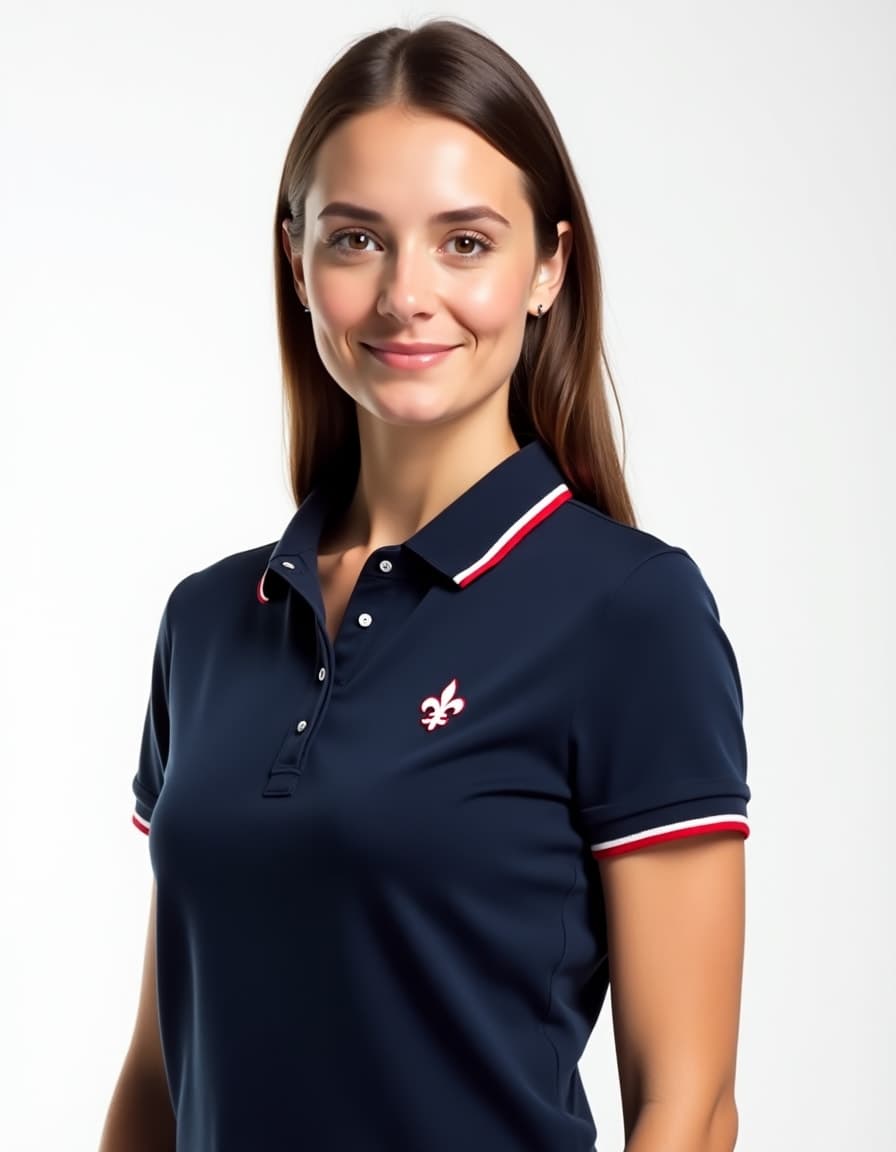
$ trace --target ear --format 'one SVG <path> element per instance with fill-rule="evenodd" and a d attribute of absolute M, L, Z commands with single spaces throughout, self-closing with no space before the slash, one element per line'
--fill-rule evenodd
<path fill-rule="evenodd" d="M 292 268 L 293 280 L 296 292 L 303 306 L 308 307 L 307 294 L 305 285 L 302 255 L 292 251 L 290 238 L 287 229 L 287 222 L 284 218 L 281 227 L 281 238 L 285 254 Z"/>
<path fill-rule="evenodd" d="M 561 289 L 573 243 L 572 225 L 567 221 L 559 221 L 557 225 L 558 243 L 554 254 L 539 262 L 533 284 L 532 292 L 529 303 L 529 311 L 535 312 L 540 303 L 546 312 Z"/>

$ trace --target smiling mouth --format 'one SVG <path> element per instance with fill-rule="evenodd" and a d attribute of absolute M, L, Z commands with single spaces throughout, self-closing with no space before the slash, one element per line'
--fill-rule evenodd
<path fill-rule="evenodd" d="M 378 361 L 394 368 L 409 370 L 415 370 L 432 366 L 447 358 L 449 354 L 456 349 L 451 346 L 433 351 L 407 353 L 387 350 L 366 344 L 361 345 Z"/>

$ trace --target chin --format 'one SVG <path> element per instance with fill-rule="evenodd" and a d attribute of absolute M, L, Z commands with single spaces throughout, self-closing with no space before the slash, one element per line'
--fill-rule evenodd
<path fill-rule="evenodd" d="M 409 381 L 397 382 L 395 388 L 388 388 L 385 395 L 379 392 L 371 397 L 371 403 L 365 406 L 375 416 L 386 423 L 411 425 L 433 423 L 448 419 L 455 415 L 450 404 L 446 404 L 444 393 L 440 394 L 439 389 L 421 381 L 414 387 L 408 388 Z M 398 388 L 404 385 L 400 394 Z"/>
<path fill-rule="evenodd" d="M 452 418 L 455 414 L 442 408 L 437 409 L 408 406 L 400 408 L 385 407 L 377 409 L 373 414 L 384 423 L 396 426 L 412 427 L 417 426 L 422 427 L 442 423 Z"/>

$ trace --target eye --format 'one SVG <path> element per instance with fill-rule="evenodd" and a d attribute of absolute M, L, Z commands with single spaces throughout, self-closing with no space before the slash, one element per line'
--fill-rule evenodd
<path fill-rule="evenodd" d="M 352 230 L 345 230 L 335 233 L 325 240 L 326 246 L 345 251 L 357 253 L 361 253 L 371 250 L 366 247 L 367 242 L 373 239 L 370 235 L 362 230 L 354 229 Z M 362 246 L 358 247 L 340 244 L 342 240 L 354 240 L 357 239 L 362 241 Z"/>
<path fill-rule="evenodd" d="M 368 247 L 369 243 L 378 244 L 372 235 L 361 229 L 343 229 L 326 238 L 324 242 L 326 246 L 344 254 L 363 254 L 374 250 Z M 463 245 L 465 250 L 456 249 L 448 254 L 461 257 L 465 261 L 480 259 L 488 250 L 494 248 L 494 243 L 487 237 L 477 232 L 465 232 L 451 237 L 446 244 Z M 480 247 L 480 251 L 472 250 L 476 245 Z"/>
<path fill-rule="evenodd" d="M 474 245 L 478 244 L 482 250 L 478 252 L 468 250 L 462 251 L 455 250 L 453 254 L 461 256 L 467 259 L 475 259 L 481 257 L 487 251 L 495 246 L 488 238 L 481 234 L 473 232 L 466 232 L 450 238 L 448 244 L 458 243 L 466 245 Z"/>

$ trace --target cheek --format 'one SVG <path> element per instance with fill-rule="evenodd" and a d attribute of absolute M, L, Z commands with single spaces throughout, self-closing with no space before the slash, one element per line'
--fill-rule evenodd
<path fill-rule="evenodd" d="M 340 274 L 340 270 L 312 266 L 308 271 L 308 282 L 309 294 L 313 302 L 317 323 L 335 331 L 351 328 L 370 313 L 370 287 L 364 283 L 362 277 Z"/>
<path fill-rule="evenodd" d="M 514 331 L 522 321 L 526 307 L 528 286 L 524 274 L 504 272 L 500 275 L 473 277 L 457 296 L 456 312 L 464 324 L 473 332 L 483 336 Z"/>

